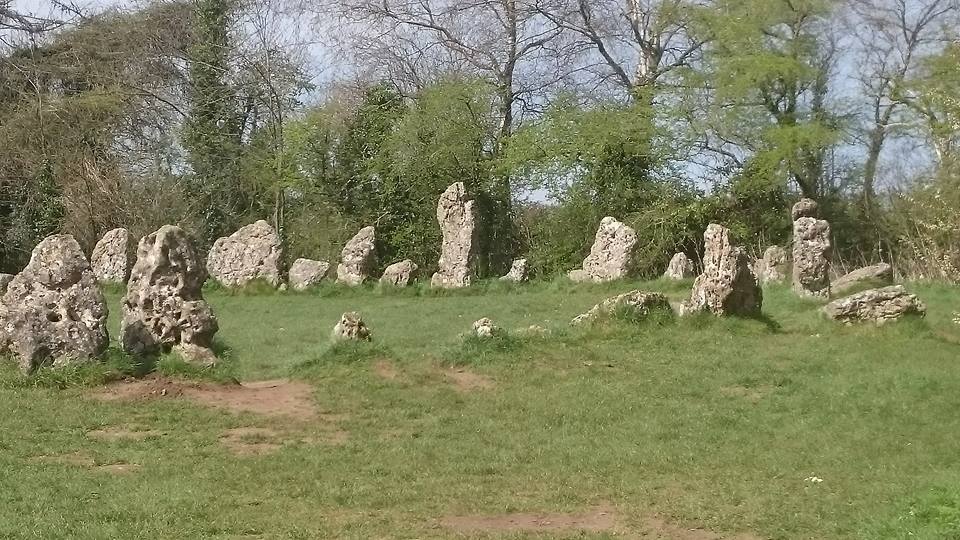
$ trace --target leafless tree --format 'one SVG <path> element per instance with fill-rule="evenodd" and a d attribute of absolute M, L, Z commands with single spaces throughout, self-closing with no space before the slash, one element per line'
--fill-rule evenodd
<path fill-rule="evenodd" d="M 956 0 L 851 0 L 850 9 L 851 33 L 859 43 L 858 80 L 864 96 L 869 102 L 869 117 L 866 123 L 865 136 L 866 155 L 864 164 L 862 192 L 863 206 L 868 213 L 873 211 L 879 162 L 886 143 L 897 130 L 906 126 L 909 120 L 903 116 L 908 104 L 903 87 L 906 80 L 913 74 L 924 55 L 940 50 L 947 40 L 949 28 L 957 22 L 956 16 L 960 5 Z"/>

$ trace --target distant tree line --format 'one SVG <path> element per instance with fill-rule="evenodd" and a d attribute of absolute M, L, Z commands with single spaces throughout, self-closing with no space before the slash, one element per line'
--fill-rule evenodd
<path fill-rule="evenodd" d="M 908 276 L 960 281 L 960 7 L 957 0 L 547 0 L 308 0 L 294 5 L 275 0 L 181 0 L 90 13 L 57 3 L 47 19 L 21 13 L 0 2 L 0 271 L 17 271 L 38 241 L 54 231 L 71 232 L 89 249 L 106 230 L 122 225 L 142 235 L 166 223 L 180 223 L 206 245 L 256 219 L 269 219 L 282 234 L 289 257 L 336 259 L 343 242 L 364 225 L 377 226 L 381 265 L 410 257 L 429 272 L 439 253 L 436 198 L 452 182 L 463 181 L 477 202 L 481 224 L 479 274 L 502 274 L 515 256 L 528 256 L 534 272 L 547 277 L 579 265 L 601 218 L 611 214 L 636 228 L 642 241 L 636 262 L 639 275 L 657 276 L 676 250 L 697 257 L 704 228 L 711 221 L 727 224 L 754 253 L 790 241 L 789 206 L 801 196 L 817 198 L 833 226 L 837 262 L 846 267 L 886 259 Z"/>

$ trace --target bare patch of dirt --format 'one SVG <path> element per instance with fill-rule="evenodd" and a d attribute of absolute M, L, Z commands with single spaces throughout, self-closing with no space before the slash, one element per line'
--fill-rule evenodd
<path fill-rule="evenodd" d="M 335 446 L 345 444 L 349 437 L 348 432 L 337 429 L 323 432 L 317 435 L 303 437 L 299 437 L 294 433 L 284 433 L 271 428 L 253 427 L 240 427 L 225 430 L 219 439 L 220 443 L 232 453 L 239 456 L 257 456 L 275 453 L 285 446 L 299 443 L 311 445 L 331 445 Z"/>
<path fill-rule="evenodd" d="M 753 403 L 757 403 L 765 397 L 774 391 L 774 387 L 768 385 L 764 385 L 756 387 L 746 387 L 738 385 L 736 386 L 720 387 L 720 392 L 727 396 L 745 399 Z"/>
<path fill-rule="evenodd" d="M 107 401 L 125 401 L 168 398 L 184 398 L 203 405 L 225 409 L 234 412 L 249 412 L 269 416 L 282 416 L 298 419 L 310 419 L 318 414 L 312 396 L 313 388 L 306 383 L 286 380 L 256 381 L 229 385 L 195 382 L 158 376 L 152 376 L 142 379 L 128 380 L 110 384 L 96 392 L 92 397 Z"/>
<path fill-rule="evenodd" d="M 149 438 L 163 435 L 163 432 L 152 430 L 139 430 L 123 428 L 123 427 L 112 426 L 96 430 L 89 431 L 86 435 L 91 438 L 106 441 L 115 441 L 128 440 L 141 441 Z"/>
<path fill-rule="evenodd" d="M 378 376 L 386 380 L 395 381 L 402 379 L 403 375 L 397 367 L 393 363 L 388 360 L 378 360 L 373 367 L 374 373 Z"/>
<path fill-rule="evenodd" d="M 688 528 L 677 525 L 657 516 L 643 518 L 643 523 L 639 538 L 654 540 L 762 540 L 761 537 L 750 534 L 743 534 L 725 535 L 701 528 Z"/>
<path fill-rule="evenodd" d="M 116 463 L 114 464 L 98 466 L 94 469 L 100 472 L 105 472 L 111 474 L 129 474 L 137 471 L 142 467 L 138 464 L 126 463 Z"/>
<path fill-rule="evenodd" d="M 576 531 L 607 532 L 615 530 L 617 522 L 616 516 L 611 508 L 598 507 L 580 514 L 560 513 L 519 513 L 492 515 L 458 516 L 445 517 L 440 520 L 441 526 L 462 533 L 495 532 L 539 532 Z"/>
<path fill-rule="evenodd" d="M 496 387 L 494 380 L 489 377 L 468 370 L 464 368 L 452 368 L 444 371 L 444 374 L 457 391 L 466 393 L 476 391 L 490 390 Z"/>

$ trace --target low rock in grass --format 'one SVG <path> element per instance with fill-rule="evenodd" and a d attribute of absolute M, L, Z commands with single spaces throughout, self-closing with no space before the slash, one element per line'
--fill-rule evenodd
<path fill-rule="evenodd" d="M 226 287 L 241 287 L 257 279 L 261 279 L 267 282 L 273 287 L 278 287 L 281 282 L 280 262 L 283 254 L 282 242 L 276 230 L 263 219 L 243 227 L 228 237 L 219 238 L 210 249 L 206 268 L 211 277 Z"/>
<path fill-rule="evenodd" d="M 331 266 L 329 262 L 301 258 L 296 260 L 290 268 L 288 275 L 288 280 L 290 285 L 294 290 L 301 291 L 318 284 L 325 278 L 329 271 Z"/>
<path fill-rule="evenodd" d="M 663 276 L 665 279 L 676 280 L 681 280 L 693 278 L 695 270 L 694 264 L 685 253 L 678 252 L 672 258 Z"/>
<path fill-rule="evenodd" d="M 780 246 L 770 246 L 765 250 L 762 258 L 757 261 L 754 267 L 754 273 L 759 283 L 763 284 L 770 283 L 776 283 L 785 281 L 789 270 L 790 262 L 789 255 L 786 249 Z"/>
<path fill-rule="evenodd" d="M 481 318 L 473 323 L 473 329 L 476 336 L 481 339 L 492 338 L 499 334 L 502 330 L 497 326 L 496 326 L 492 320 L 488 318 Z"/>
<path fill-rule="evenodd" d="M 831 285 L 831 292 L 837 295 L 842 294 L 855 288 L 859 285 L 866 282 L 875 283 L 878 285 L 893 285 L 893 274 L 892 267 L 886 263 L 879 263 L 874 265 L 864 267 L 848 273 L 834 281 Z"/>
<path fill-rule="evenodd" d="M 376 262 L 376 229 L 372 226 L 362 228 L 353 238 L 348 241 L 341 253 L 341 261 L 337 268 L 337 282 L 351 286 L 361 285 L 369 276 Z"/>
<path fill-rule="evenodd" d="M 926 311 L 925 305 L 913 294 L 908 293 L 902 285 L 895 285 L 882 288 L 863 291 L 847 297 L 833 301 L 823 308 L 823 312 L 831 319 L 848 324 L 863 322 L 872 322 L 878 324 L 895 321 L 908 314 L 924 316 Z"/>
<path fill-rule="evenodd" d="M 380 279 L 381 284 L 397 287 L 406 287 L 416 278 L 419 268 L 412 260 L 407 259 L 402 261 L 392 264 L 385 269 L 383 274 Z"/>
<path fill-rule="evenodd" d="M 603 218 L 595 236 L 595 240 L 588 257 L 583 261 L 582 268 L 574 270 L 568 273 L 568 277 L 575 282 L 605 282 L 624 278 L 628 275 L 638 240 L 635 230 L 613 217 L 608 216 Z"/>
<path fill-rule="evenodd" d="M 369 329 L 364 322 L 360 314 L 356 312 L 347 312 L 342 315 L 340 320 L 335 326 L 333 330 L 332 338 L 335 342 L 350 341 L 372 341 L 372 335 Z"/>
<path fill-rule="evenodd" d="M 31 373 L 43 364 L 51 364 L 56 367 L 78 362 L 90 361 L 104 354 L 109 344 L 107 325 L 108 308 L 93 271 L 78 242 L 71 235 L 53 235 L 43 240 L 33 251 L 30 262 L 23 271 L 12 279 L 0 301 L 0 353 L 7 351 L 17 358 L 21 372 Z"/>
<path fill-rule="evenodd" d="M 622 311 L 628 311 L 633 314 L 642 317 L 648 316 L 652 310 L 672 311 L 669 301 L 663 294 L 635 290 L 630 292 L 609 298 L 598 304 L 587 312 L 576 317 L 571 321 L 571 325 L 580 325 Z"/>

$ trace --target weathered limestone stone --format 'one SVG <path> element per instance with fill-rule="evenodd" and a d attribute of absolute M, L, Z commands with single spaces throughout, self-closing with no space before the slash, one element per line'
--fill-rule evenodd
<path fill-rule="evenodd" d="M 568 275 L 571 280 L 580 282 L 585 281 L 604 282 L 623 278 L 627 276 L 632 262 L 633 252 L 637 242 L 637 235 L 633 229 L 612 217 L 604 217 L 598 229 L 590 254 L 584 261 L 581 269 L 571 271 Z"/>
<path fill-rule="evenodd" d="M 786 249 L 780 246 L 771 246 L 766 249 L 762 258 L 757 260 L 754 273 L 761 284 L 779 282 L 786 280 L 789 263 L 789 257 Z"/>
<path fill-rule="evenodd" d="M 690 300 L 681 306 L 681 315 L 702 312 L 709 312 L 718 316 L 736 315 L 753 316 L 760 314 L 762 305 L 762 292 L 752 271 L 748 257 L 743 249 L 732 244 L 729 237 L 729 230 L 721 225 L 710 224 L 704 234 L 705 249 L 704 258 L 704 271 L 694 282 Z"/>
<path fill-rule="evenodd" d="M 679 280 L 688 279 L 694 277 L 694 264 L 683 252 L 678 252 L 672 258 L 664 274 L 664 278 L 674 280 Z"/>
<path fill-rule="evenodd" d="M 290 268 L 288 276 L 289 285 L 295 290 L 300 291 L 304 290 L 321 282 L 325 277 L 329 271 L 331 265 L 327 262 L 302 258 L 296 260 Z"/>
<path fill-rule="evenodd" d="M 342 315 L 340 320 L 335 326 L 333 330 L 332 337 L 333 341 L 370 341 L 372 337 L 370 330 L 364 323 L 360 314 L 356 312 L 347 312 Z"/>
<path fill-rule="evenodd" d="M 819 209 L 818 204 L 815 200 L 807 198 L 803 198 L 794 205 L 791 211 L 792 221 L 795 221 L 802 217 L 819 218 Z"/>
<path fill-rule="evenodd" d="M 282 244 L 279 236 L 272 226 L 263 219 L 243 227 L 230 236 L 218 239 L 209 252 L 206 269 L 211 277 L 226 287 L 240 287 L 256 279 L 262 279 L 274 287 L 279 286 L 282 281 L 280 267 L 282 255 Z"/>
<path fill-rule="evenodd" d="M 500 278 L 501 281 L 510 281 L 520 283 L 528 281 L 528 263 L 526 258 L 522 258 L 514 260 L 508 273 Z"/>
<path fill-rule="evenodd" d="M 431 286 L 441 288 L 460 288 L 470 286 L 475 256 L 474 247 L 475 225 L 474 200 L 467 200 L 465 185 L 460 181 L 448 187 L 438 200 L 437 217 L 442 233 L 441 255 L 439 259 L 438 270 L 432 277 Z"/>
<path fill-rule="evenodd" d="M 380 281 L 383 284 L 398 287 L 406 287 L 417 276 L 418 266 L 412 261 L 408 259 L 390 265 L 385 269 Z"/>
<path fill-rule="evenodd" d="M 360 285 L 368 278 L 376 262 L 375 245 L 375 229 L 372 225 L 360 230 L 344 247 L 341 254 L 341 261 L 337 269 L 337 282 L 352 286 Z"/>
<path fill-rule="evenodd" d="M 835 295 L 840 295 L 864 282 L 876 282 L 877 284 L 888 285 L 893 284 L 893 271 L 891 266 L 886 263 L 880 263 L 855 270 L 839 278 L 831 283 L 831 293 Z"/>
<path fill-rule="evenodd" d="M 56 367 L 75 362 L 91 361 L 104 353 L 109 345 L 107 326 L 108 308 L 89 263 L 76 240 L 71 235 L 53 235 L 43 240 L 34 250 L 26 268 L 12 279 L 0 301 L 0 352 L 8 352 L 15 356 L 22 371 L 28 374 L 46 363 Z"/>
<path fill-rule="evenodd" d="M 579 325 L 613 313 L 622 310 L 628 310 L 641 317 L 645 317 L 653 310 L 673 311 L 668 300 L 663 294 L 633 290 L 633 291 L 609 298 L 596 305 L 588 311 L 576 317 L 571 321 L 571 325 Z"/>
<path fill-rule="evenodd" d="M 125 228 L 118 228 L 107 232 L 94 248 L 91 258 L 91 265 L 98 280 L 102 283 L 127 283 L 134 261 L 136 248 L 134 238 Z"/>
<path fill-rule="evenodd" d="M 6 291 L 10 283 L 15 276 L 11 274 L 0 273 L 0 296 L 2 296 Z"/>
<path fill-rule="evenodd" d="M 792 213 L 795 217 L 793 227 L 793 248 L 792 252 L 793 270 L 792 282 L 794 291 L 801 296 L 818 297 L 826 298 L 830 296 L 830 280 L 829 276 L 831 252 L 830 226 L 829 222 L 816 218 L 817 203 L 809 199 L 803 199 L 793 207 Z"/>
<path fill-rule="evenodd" d="M 473 329 L 476 336 L 481 339 L 492 338 L 501 332 L 501 330 L 490 318 L 481 318 L 473 323 Z"/>
<path fill-rule="evenodd" d="M 841 299 L 836 300 L 824 306 L 823 312 L 831 319 L 848 324 L 859 322 L 872 322 L 879 324 L 897 320 L 906 314 L 925 315 L 926 308 L 916 295 L 908 293 L 901 284 L 882 288 L 863 291 Z"/>
<path fill-rule="evenodd" d="M 181 355 L 186 361 L 208 365 L 217 362 L 212 350 L 213 338 L 219 327 L 211 308 L 204 300 L 201 289 L 207 274 L 189 235 L 179 227 L 167 225 L 140 240 L 138 248 L 137 260 L 133 268 L 123 303 L 123 317 L 121 322 L 120 339 L 123 349 L 134 356 L 152 355 L 173 350 Z"/>

